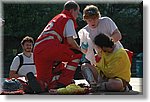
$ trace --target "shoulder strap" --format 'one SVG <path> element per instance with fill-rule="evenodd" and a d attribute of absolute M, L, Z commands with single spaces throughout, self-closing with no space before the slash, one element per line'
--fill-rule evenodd
<path fill-rule="evenodd" d="M 16 72 L 17 75 L 19 70 L 23 64 L 23 57 L 20 53 L 19 55 L 16 56 L 18 56 L 20 60 L 20 64 Z"/>

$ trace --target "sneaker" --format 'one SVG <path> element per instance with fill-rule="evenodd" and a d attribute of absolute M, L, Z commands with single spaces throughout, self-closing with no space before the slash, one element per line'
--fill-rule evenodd
<path fill-rule="evenodd" d="M 125 87 L 124 91 L 128 92 L 132 90 L 132 86 L 129 84 Z"/>
<path fill-rule="evenodd" d="M 100 84 L 95 84 L 91 85 L 92 90 L 97 92 L 102 91 L 107 91 L 106 84 L 104 83 L 98 83 Z"/>
<path fill-rule="evenodd" d="M 97 85 L 98 84 L 90 84 L 91 90 L 92 92 L 96 92 L 98 88 Z"/>
<path fill-rule="evenodd" d="M 29 85 L 35 93 L 41 93 L 42 91 L 42 90 L 39 83 L 36 79 L 36 78 L 32 72 L 28 72 L 30 73 L 27 73 L 28 83 Z"/>
<path fill-rule="evenodd" d="M 128 86 L 129 90 L 132 90 L 132 87 L 129 83 Z"/>

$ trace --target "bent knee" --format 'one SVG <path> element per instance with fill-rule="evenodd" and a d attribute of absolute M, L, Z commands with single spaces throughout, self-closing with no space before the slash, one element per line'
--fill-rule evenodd
<path fill-rule="evenodd" d="M 85 70 L 83 69 L 88 68 L 92 66 L 88 63 L 85 63 L 81 65 L 81 70 Z"/>
<path fill-rule="evenodd" d="M 122 91 L 124 88 L 122 80 L 114 79 L 109 79 L 108 83 L 110 84 L 107 84 L 107 86 L 108 90 L 115 91 Z"/>

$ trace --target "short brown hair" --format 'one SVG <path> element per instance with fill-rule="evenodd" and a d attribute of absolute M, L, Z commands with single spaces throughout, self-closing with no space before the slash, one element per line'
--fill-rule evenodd
<path fill-rule="evenodd" d="M 76 10 L 80 7 L 79 6 L 75 1 L 71 0 L 67 1 L 64 5 L 64 9 L 69 11 L 69 10 L 73 9 Z"/>
<path fill-rule="evenodd" d="M 95 18 L 99 18 L 101 16 L 99 11 L 97 7 L 93 5 L 88 5 L 88 7 L 87 5 L 83 11 L 83 17 L 84 21 L 86 19 L 92 18 L 91 19 Z"/>
<path fill-rule="evenodd" d="M 25 36 L 21 42 L 21 45 L 24 45 L 25 42 L 30 42 L 34 44 L 34 41 L 32 37 L 26 36 L 26 38 Z"/>

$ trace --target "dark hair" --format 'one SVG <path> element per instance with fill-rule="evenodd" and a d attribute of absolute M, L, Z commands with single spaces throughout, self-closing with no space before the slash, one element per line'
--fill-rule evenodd
<path fill-rule="evenodd" d="M 105 34 L 101 33 L 95 37 L 94 40 L 95 45 L 96 45 L 102 48 L 103 47 L 108 47 L 112 48 L 114 44 L 114 41 L 108 36 Z"/>
<path fill-rule="evenodd" d="M 21 42 L 21 45 L 24 45 L 25 42 L 30 42 L 34 44 L 34 41 L 32 37 L 26 36 L 26 38 L 25 36 Z"/>
<path fill-rule="evenodd" d="M 71 0 L 67 1 L 64 5 L 64 9 L 69 11 L 69 10 L 73 9 L 76 10 L 80 7 L 79 6 L 75 1 Z"/>

